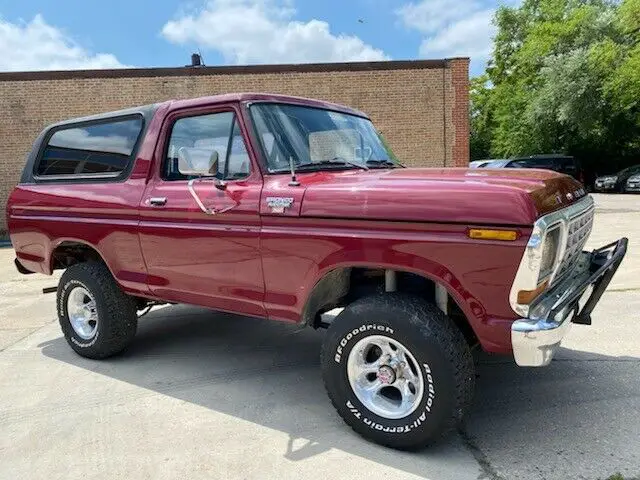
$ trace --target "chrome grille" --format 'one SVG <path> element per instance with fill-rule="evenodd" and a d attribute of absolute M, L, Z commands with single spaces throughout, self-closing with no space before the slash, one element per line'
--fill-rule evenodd
<path fill-rule="evenodd" d="M 570 218 L 567 224 L 566 243 L 564 251 L 556 276 L 556 280 L 560 278 L 569 271 L 575 264 L 586 243 L 593 226 L 594 212 L 594 208 L 590 208 Z"/>

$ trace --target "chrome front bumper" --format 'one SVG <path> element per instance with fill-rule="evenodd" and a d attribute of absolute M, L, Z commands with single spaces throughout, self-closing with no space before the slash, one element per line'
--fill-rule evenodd
<path fill-rule="evenodd" d="M 566 333 L 571 323 L 591 325 L 591 313 L 615 273 L 626 253 L 628 240 L 624 238 L 592 252 L 582 252 L 574 270 L 536 301 L 529 310 L 529 318 L 517 320 L 512 324 L 511 333 L 512 346 L 515 360 L 518 365 L 531 367 L 548 365 Z"/>

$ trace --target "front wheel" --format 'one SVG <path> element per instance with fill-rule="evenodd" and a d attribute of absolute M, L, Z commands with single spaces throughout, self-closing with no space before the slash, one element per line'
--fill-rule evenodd
<path fill-rule="evenodd" d="M 473 362 L 470 350 L 462 334 L 438 308 L 422 299 L 400 294 L 385 294 L 361 299 L 348 306 L 333 322 L 328 330 L 322 351 L 323 377 L 328 394 L 339 414 L 357 433 L 380 444 L 399 449 L 414 449 L 424 447 L 440 439 L 452 430 L 462 419 L 471 399 L 474 381 Z"/>

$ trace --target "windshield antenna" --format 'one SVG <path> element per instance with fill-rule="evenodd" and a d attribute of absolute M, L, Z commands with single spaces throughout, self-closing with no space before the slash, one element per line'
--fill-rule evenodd
<path fill-rule="evenodd" d="M 291 155 L 289 158 L 289 163 L 291 174 L 291 179 L 288 185 L 291 186 L 300 186 L 300 182 L 297 180 L 295 172 L 293 157 Z"/>

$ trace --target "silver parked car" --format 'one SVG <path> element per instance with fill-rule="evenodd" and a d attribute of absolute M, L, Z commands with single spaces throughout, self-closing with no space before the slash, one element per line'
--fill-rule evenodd
<path fill-rule="evenodd" d="M 506 160 L 504 159 L 486 159 L 482 160 L 471 161 L 468 166 L 471 168 L 488 168 L 493 165 L 497 162 L 501 162 Z"/>
<path fill-rule="evenodd" d="M 628 178 L 626 184 L 625 191 L 628 192 L 640 192 L 640 174 L 635 174 Z"/>

